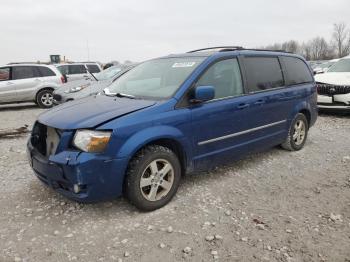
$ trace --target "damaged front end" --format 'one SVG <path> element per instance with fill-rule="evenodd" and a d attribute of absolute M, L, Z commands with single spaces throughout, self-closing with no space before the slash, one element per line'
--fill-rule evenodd
<path fill-rule="evenodd" d="M 350 86 L 348 85 L 336 85 L 317 82 L 318 101 L 317 103 L 319 108 L 322 109 L 333 109 L 346 110 L 350 110 Z"/>
<path fill-rule="evenodd" d="M 27 145 L 28 158 L 31 166 L 35 173 L 38 179 L 48 186 L 67 197 L 82 202 L 91 202 L 115 197 L 121 194 L 122 188 L 121 176 L 118 171 L 123 164 L 124 159 L 112 159 L 108 156 L 100 153 L 98 154 L 82 152 L 72 146 L 72 140 L 76 130 L 62 130 L 45 125 L 37 121 L 34 126 Z"/>

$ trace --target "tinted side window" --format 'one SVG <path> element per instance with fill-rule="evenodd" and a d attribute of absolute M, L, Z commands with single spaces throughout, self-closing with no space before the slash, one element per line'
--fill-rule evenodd
<path fill-rule="evenodd" d="M 100 68 L 96 65 L 90 64 L 88 64 L 87 67 L 89 71 L 90 72 L 92 73 L 96 73 L 100 72 Z"/>
<path fill-rule="evenodd" d="M 279 61 L 277 57 L 245 57 L 244 62 L 245 60 L 245 66 L 247 78 L 247 81 L 249 92 L 254 92 L 266 90 L 280 87 L 284 85 L 284 81 L 281 68 Z"/>
<path fill-rule="evenodd" d="M 50 68 L 39 66 L 41 67 L 37 67 L 37 68 L 39 71 L 41 76 L 44 77 L 50 76 L 54 76 L 56 75 Z"/>
<path fill-rule="evenodd" d="M 293 57 L 282 57 L 286 70 L 287 77 L 286 82 L 287 85 L 291 85 L 304 83 L 313 82 L 313 78 L 307 66 L 301 59 Z"/>
<path fill-rule="evenodd" d="M 215 89 L 215 98 L 221 98 L 239 95 L 243 93 L 243 88 L 240 70 L 239 65 L 236 59 L 226 59 L 228 60 L 223 60 L 216 63 L 209 68 L 201 77 L 195 86 L 213 86 Z"/>
<path fill-rule="evenodd" d="M 86 73 L 86 70 L 84 65 L 69 65 L 69 74 L 82 74 Z"/>
<path fill-rule="evenodd" d="M 38 71 L 36 67 L 34 66 L 16 66 L 12 67 L 12 79 L 15 80 L 31 78 L 39 77 L 40 76 Z"/>
<path fill-rule="evenodd" d="M 10 80 L 10 68 L 8 67 L 3 67 L 5 68 L 0 68 L 0 81 L 5 81 Z"/>

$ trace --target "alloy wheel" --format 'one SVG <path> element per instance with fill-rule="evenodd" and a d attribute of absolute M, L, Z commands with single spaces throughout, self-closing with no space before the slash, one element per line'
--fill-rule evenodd
<path fill-rule="evenodd" d="M 172 165 L 168 161 L 164 159 L 156 159 L 151 162 L 145 169 L 142 174 L 140 181 L 140 187 L 143 197 L 149 201 L 157 201 L 161 199 L 167 195 L 171 189 L 173 185 L 174 181 L 174 169 Z"/>
<path fill-rule="evenodd" d="M 40 99 L 43 105 L 44 104 L 46 106 L 51 106 L 53 103 L 53 95 L 50 93 L 44 93 L 41 97 Z"/>
<path fill-rule="evenodd" d="M 306 132 L 306 128 L 305 123 L 301 120 L 299 120 L 295 122 L 294 129 L 293 138 L 294 142 L 297 146 L 301 145 L 304 141 Z"/>

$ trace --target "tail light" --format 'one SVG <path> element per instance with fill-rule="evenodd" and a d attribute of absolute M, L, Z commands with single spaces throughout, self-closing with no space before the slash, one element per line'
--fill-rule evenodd
<path fill-rule="evenodd" d="M 62 84 L 63 83 L 66 83 L 66 80 L 64 76 L 62 74 L 61 79 Z"/>

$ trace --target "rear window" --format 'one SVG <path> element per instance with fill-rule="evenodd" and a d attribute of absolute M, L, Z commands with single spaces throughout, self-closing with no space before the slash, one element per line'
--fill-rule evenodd
<path fill-rule="evenodd" d="M 35 66 L 16 66 L 12 67 L 12 79 L 15 80 L 31 78 L 40 77 L 39 72 Z"/>
<path fill-rule="evenodd" d="M 245 57 L 244 61 L 246 72 L 247 77 L 247 81 L 249 92 L 256 92 L 284 86 L 284 81 L 281 68 L 279 61 L 277 57 Z"/>
<path fill-rule="evenodd" d="M 82 74 L 86 73 L 86 69 L 84 65 L 69 65 L 69 74 Z"/>
<path fill-rule="evenodd" d="M 89 71 L 89 72 L 93 73 L 97 73 L 101 71 L 99 67 L 96 65 L 92 64 L 88 64 L 86 65 Z"/>
<path fill-rule="evenodd" d="M 56 76 L 56 75 L 50 68 L 41 66 L 36 68 L 39 70 L 41 76 L 44 77 L 52 76 Z"/>
<path fill-rule="evenodd" d="M 292 85 L 313 82 L 313 78 L 308 67 L 307 66 L 301 59 L 294 57 L 282 57 L 286 70 L 287 77 L 286 81 L 286 85 Z"/>

